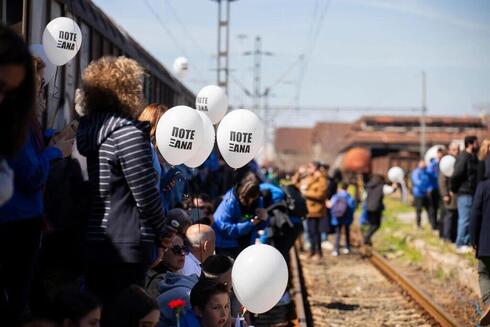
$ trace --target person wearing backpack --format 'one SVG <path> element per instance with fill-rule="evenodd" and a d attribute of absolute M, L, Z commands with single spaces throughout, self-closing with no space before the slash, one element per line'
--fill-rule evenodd
<path fill-rule="evenodd" d="M 342 226 L 344 226 L 345 234 L 345 247 L 342 252 L 344 254 L 350 254 L 350 225 L 352 224 L 356 205 L 355 201 L 347 191 L 348 185 L 345 181 L 338 184 L 339 189 L 335 195 L 327 202 L 327 206 L 330 210 L 331 220 L 331 226 L 335 228 L 336 236 L 335 248 L 331 255 L 335 256 L 339 255 L 341 232 Z"/>
<path fill-rule="evenodd" d="M 367 220 L 370 226 L 364 237 L 364 245 L 372 245 L 371 239 L 373 235 L 379 228 L 381 224 L 382 211 L 384 210 L 383 197 L 384 199 L 383 186 L 384 184 L 383 177 L 379 175 L 373 175 L 371 179 L 366 186 L 366 190 L 367 194 L 366 202 Z"/>

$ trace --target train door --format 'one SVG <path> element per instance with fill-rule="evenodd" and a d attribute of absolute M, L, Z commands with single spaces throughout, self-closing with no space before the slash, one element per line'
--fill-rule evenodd
<path fill-rule="evenodd" d="M 26 19 L 28 11 L 29 0 L 0 0 L 0 21 L 14 30 L 20 35 L 25 37 L 28 25 L 28 20 Z"/>

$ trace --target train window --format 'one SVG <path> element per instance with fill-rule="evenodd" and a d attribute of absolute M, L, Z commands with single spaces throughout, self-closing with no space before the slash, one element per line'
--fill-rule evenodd
<path fill-rule="evenodd" d="M 5 24 L 10 27 L 20 35 L 22 34 L 23 12 L 23 1 L 15 0 L 0 0 L 1 8 L 1 21 Z"/>
<path fill-rule="evenodd" d="M 107 55 L 112 55 L 112 45 L 110 41 L 105 38 L 103 38 L 103 42 L 102 51 L 104 56 Z"/>
<path fill-rule="evenodd" d="M 101 57 L 101 46 L 102 40 L 100 34 L 93 29 L 92 30 L 92 35 L 91 54 L 91 60 L 94 60 L 100 57 Z"/>
<path fill-rule="evenodd" d="M 113 51 L 112 55 L 117 57 L 122 55 L 122 51 L 116 46 L 113 46 Z"/>
<path fill-rule="evenodd" d="M 81 21 L 80 26 L 82 34 L 82 39 L 83 41 L 81 45 L 81 48 L 78 55 L 80 58 L 80 69 L 82 72 L 84 68 L 89 64 L 90 60 L 90 54 L 91 34 L 90 27 L 86 24 L 82 22 Z"/>

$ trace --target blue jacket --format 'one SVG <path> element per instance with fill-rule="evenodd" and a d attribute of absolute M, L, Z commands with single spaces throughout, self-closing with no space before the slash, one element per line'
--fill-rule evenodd
<path fill-rule="evenodd" d="M 436 190 L 439 188 L 438 185 L 439 167 L 439 163 L 436 159 L 432 159 L 426 170 L 429 175 L 429 178 L 431 190 Z"/>
<path fill-rule="evenodd" d="M 412 192 L 414 197 L 417 198 L 422 198 L 428 195 L 426 193 L 432 191 L 429 174 L 426 169 L 424 169 L 418 168 L 413 171 L 411 176 L 412 186 Z"/>
<path fill-rule="evenodd" d="M 192 310 L 186 310 L 184 314 L 181 317 L 180 323 L 180 327 L 201 327 L 200 321 L 199 321 L 197 317 Z"/>
<path fill-rule="evenodd" d="M 58 148 L 50 147 L 44 149 L 39 149 L 34 133 L 30 132 L 28 136 L 26 144 L 23 146 L 12 160 L 8 160 L 8 165 L 14 172 L 14 194 L 0 209 L 0 223 L 22 220 L 42 216 L 44 212 L 43 197 L 43 189 L 48 177 L 50 169 L 50 161 L 57 158 L 62 158 L 62 153 Z"/>
<path fill-rule="evenodd" d="M 214 222 L 212 226 L 216 235 L 216 248 L 239 248 L 238 238 L 250 234 L 250 244 L 254 244 L 257 234 L 257 229 L 250 220 L 244 221 L 242 219 L 242 215 L 239 202 L 235 194 L 234 188 L 231 188 L 224 196 L 214 215 Z M 262 207 L 262 198 L 259 198 L 259 207 Z"/>
<path fill-rule="evenodd" d="M 159 282 L 159 288 L 160 294 L 157 299 L 160 310 L 160 321 L 158 326 L 174 326 L 176 322 L 176 316 L 174 311 L 168 307 L 168 303 L 173 300 L 180 299 L 184 300 L 186 302 L 185 311 L 191 311 L 190 294 L 192 289 L 198 281 L 198 276 L 194 274 L 187 276 L 181 275 L 177 273 L 167 272 L 164 277 L 164 279 Z"/>
<path fill-rule="evenodd" d="M 347 211 L 344 217 L 339 218 L 335 216 L 330 209 L 331 218 L 331 222 L 332 226 L 345 225 L 349 225 L 353 223 L 354 213 L 356 206 L 355 200 L 352 197 L 346 190 L 341 190 L 333 196 L 331 200 L 334 206 L 339 200 L 341 198 L 345 199 L 347 203 Z"/>

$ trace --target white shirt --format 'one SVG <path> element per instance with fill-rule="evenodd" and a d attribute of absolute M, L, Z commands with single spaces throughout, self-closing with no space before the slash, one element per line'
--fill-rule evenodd
<path fill-rule="evenodd" d="M 200 277 L 201 273 L 201 264 L 199 260 L 191 253 L 190 252 L 187 256 L 186 254 L 184 266 L 178 273 L 187 276 L 194 274 Z"/>

